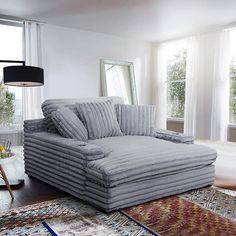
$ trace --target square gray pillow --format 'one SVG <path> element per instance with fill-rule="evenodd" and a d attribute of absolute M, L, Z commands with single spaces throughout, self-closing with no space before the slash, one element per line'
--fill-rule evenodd
<path fill-rule="evenodd" d="M 115 106 L 118 122 L 120 126 L 122 132 L 126 135 L 131 135 L 150 136 L 154 136 L 154 132 L 155 110 L 155 106 L 149 105 L 145 106 L 137 105 L 126 105 L 116 104 Z"/>
<path fill-rule="evenodd" d="M 121 136 L 122 135 L 116 116 L 113 102 L 110 100 L 102 102 L 92 102 L 80 103 L 76 103 L 76 107 L 80 118 L 86 127 L 88 131 L 89 137 L 89 139 L 97 139 L 105 137 L 117 136 Z"/>
<path fill-rule="evenodd" d="M 87 142 L 88 140 L 88 133 L 85 127 L 82 122 L 79 118 L 73 111 L 66 107 L 63 106 L 58 109 L 57 110 L 52 112 L 51 117 L 54 124 L 59 132 L 63 137 L 75 139 L 81 141 Z"/>

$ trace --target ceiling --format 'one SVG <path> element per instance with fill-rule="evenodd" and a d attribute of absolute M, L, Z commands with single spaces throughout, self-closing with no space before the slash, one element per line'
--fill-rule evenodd
<path fill-rule="evenodd" d="M 146 41 L 163 41 L 177 38 L 209 30 L 236 22 L 236 0 L 12 0 L 8 1 L 4 0 L 0 0 L 0 14 L 13 16 L 42 21 L 51 24 L 62 26 L 75 28 L 125 37 L 134 38 Z"/>

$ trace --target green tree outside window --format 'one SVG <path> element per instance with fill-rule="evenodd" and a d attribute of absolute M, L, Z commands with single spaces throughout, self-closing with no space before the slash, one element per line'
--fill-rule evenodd
<path fill-rule="evenodd" d="M 182 48 L 168 60 L 167 65 L 167 79 L 168 87 L 167 85 L 168 93 L 168 117 L 179 118 L 184 118 L 185 96 L 185 89 L 186 67 L 186 62 L 187 52 L 186 48 Z"/>
<path fill-rule="evenodd" d="M 0 82 L 0 125 L 2 126 L 6 126 L 12 124 L 13 122 L 15 111 L 15 104 L 14 106 L 15 97 L 14 93 L 9 92 L 6 86 L 4 85 Z"/>
<path fill-rule="evenodd" d="M 168 117 L 179 118 L 184 118 L 185 95 L 185 89 L 186 67 L 186 62 L 187 52 L 186 48 L 182 48 L 168 60 L 167 65 L 167 78 L 168 88 L 167 86 L 168 92 Z M 230 123 L 236 123 L 236 61 L 233 57 L 230 69 Z"/>
<path fill-rule="evenodd" d="M 232 123 L 236 123 L 236 61 L 232 61 L 230 69 L 230 100 L 230 122 Z"/>

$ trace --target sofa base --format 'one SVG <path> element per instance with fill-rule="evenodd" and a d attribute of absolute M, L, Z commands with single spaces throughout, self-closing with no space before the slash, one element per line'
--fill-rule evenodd
<path fill-rule="evenodd" d="M 82 200 L 84 200 L 101 209 L 108 212 L 122 208 L 140 204 L 172 195 L 179 194 L 187 191 L 212 185 L 214 181 L 214 166 L 210 165 L 200 169 L 167 176 L 163 178 L 158 178 L 147 181 L 147 180 L 136 183 L 128 183 L 112 188 L 105 188 L 101 186 L 93 186 L 97 184 L 90 183 L 87 179 L 84 192 L 79 186 L 74 183 L 68 182 L 66 180 L 56 176 L 52 177 L 49 173 L 43 172 L 38 168 L 32 168 L 28 169 L 26 164 L 26 173 L 30 176 L 36 178 L 70 194 Z"/>

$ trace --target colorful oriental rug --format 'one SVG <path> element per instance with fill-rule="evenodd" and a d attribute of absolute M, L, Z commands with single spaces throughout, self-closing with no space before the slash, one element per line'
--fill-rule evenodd
<path fill-rule="evenodd" d="M 236 236 L 236 197 L 224 193 L 214 188 L 205 188 L 198 190 L 192 191 L 181 195 L 168 197 L 136 206 L 123 209 L 122 212 L 140 225 L 150 230 L 154 235 L 169 236 L 175 236 L 179 235 L 184 236 L 201 236 Z"/>
<path fill-rule="evenodd" d="M 172 236 L 172 235 L 179 236 L 236 236 L 236 192 L 225 191 L 214 188 L 205 188 L 186 193 L 161 199 L 107 214 L 75 198 L 71 197 L 63 198 L 31 205 L 6 212 L 0 212 L 0 235 L 20 236 L 44 236 L 55 235 L 65 236 L 69 235 L 96 236 L 119 236 L 147 236 L 151 235 Z"/>
<path fill-rule="evenodd" d="M 95 208 L 73 197 L 63 198 L 44 202 L 15 209 L 4 213 L 0 213 L 0 236 L 57 236 L 107 236 L 105 235 L 114 236 L 148 236 L 153 235 L 149 231 L 135 223 L 135 222 L 119 212 L 114 212 L 109 214 L 102 212 Z"/>

